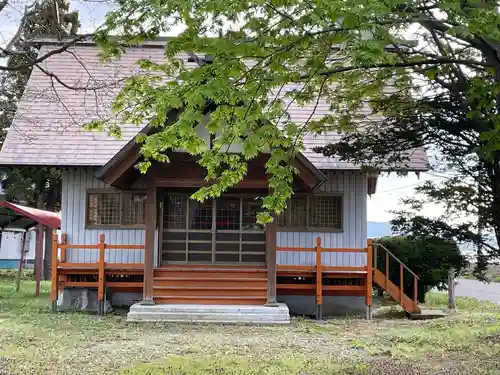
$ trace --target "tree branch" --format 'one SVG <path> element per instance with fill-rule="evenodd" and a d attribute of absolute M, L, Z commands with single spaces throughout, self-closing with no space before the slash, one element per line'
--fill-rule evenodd
<path fill-rule="evenodd" d="M 85 34 L 77 37 L 66 43 L 60 47 L 52 50 L 41 56 L 36 59 L 32 60 L 26 64 L 21 64 L 13 66 L 6 66 L 0 65 L 0 71 L 18 71 L 28 69 L 39 64 L 50 57 L 57 54 L 64 52 L 74 45 L 78 42 L 87 39 L 93 35 L 91 34 Z M 0 46 L 0 51 L 4 53 L 6 57 L 7 56 L 13 56 L 18 54 L 16 52 L 7 50 L 1 47 Z"/>
<path fill-rule="evenodd" d="M 416 66 L 434 64 L 456 64 L 468 66 L 472 67 L 481 66 L 488 67 L 492 67 L 492 65 L 486 63 L 480 62 L 473 60 L 464 59 L 442 58 L 435 58 L 435 59 L 415 61 L 402 62 L 398 63 L 388 63 L 374 64 L 370 66 L 354 66 L 340 67 L 323 71 L 318 73 L 319 76 L 329 76 L 334 74 L 357 70 L 367 70 L 383 68 L 411 67 Z M 310 75 L 300 75 L 301 80 L 310 78 Z"/>
<path fill-rule="evenodd" d="M 8 4 L 8 0 L 3 0 L 1 1 L 0 2 L 0 13 Z"/>

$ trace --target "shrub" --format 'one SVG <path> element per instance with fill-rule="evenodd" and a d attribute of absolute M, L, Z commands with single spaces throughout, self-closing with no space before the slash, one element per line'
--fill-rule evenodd
<path fill-rule="evenodd" d="M 467 265 L 467 259 L 461 254 L 456 242 L 439 238 L 429 236 L 423 237 L 401 236 L 392 236 L 378 239 L 375 242 L 384 246 L 398 258 L 419 277 L 418 286 L 418 298 L 419 302 L 425 302 L 425 294 L 431 289 L 436 288 L 441 290 L 446 289 L 449 268 L 453 267 L 457 274 Z M 389 277 L 391 281 L 397 285 L 400 285 L 400 268 L 399 263 L 391 259 L 389 266 Z M 404 290 L 407 295 L 413 297 L 413 278 L 406 270 L 404 273 Z M 378 268 L 385 272 L 385 252 L 381 248 L 377 253 L 377 264 Z"/>

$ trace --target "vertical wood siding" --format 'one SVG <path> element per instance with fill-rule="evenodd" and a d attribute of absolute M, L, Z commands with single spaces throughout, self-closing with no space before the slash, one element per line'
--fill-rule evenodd
<path fill-rule="evenodd" d="M 72 168 L 64 171 L 62 180 L 61 231 L 67 234 L 67 240 L 69 244 L 97 244 L 99 240 L 99 235 L 104 232 L 106 243 L 112 244 L 139 245 L 144 245 L 145 238 L 143 229 L 87 229 L 85 226 L 86 190 L 90 188 L 105 188 L 110 187 L 103 182 L 93 177 L 94 170 L 90 168 Z M 107 250 L 105 261 L 115 263 L 139 263 L 143 262 L 144 250 L 117 250 Z M 98 251 L 94 249 L 68 249 L 67 253 L 68 261 L 72 262 L 85 263 L 97 262 L 98 258 Z"/>
<path fill-rule="evenodd" d="M 343 193 L 343 224 L 344 228 L 343 232 L 277 232 L 277 245 L 289 247 L 313 247 L 317 236 L 322 238 L 322 246 L 326 248 L 366 248 L 367 234 L 367 183 L 366 176 L 358 171 L 327 171 L 328 181 L 318 189 L 322 192 L 330 192 Z M 61 228 L 62 232 L 67 234 L 68 243 L 77 244 L 98 244 L 99 233 L 104 233 L 108 244 L 130 244 L 143 245 L 145 241 L 145 231 L 141 229 L 85 229 L 85 219 L 86 189 L 91 188 L 103 188 L 110 187 L 103 182 L 93 177 L 94 170 L 90 168 L 74 168 L 65 170 L 63 174 L 62 207 L 62 219 Z M 366 258 L 365 254 L 347 253 L 326 253 L 322 255 L 323 264 L 334 266 L 366 266 Z M 315 263 L 314 253 L 294 252 L 277 252 L 277 263 L 284 265 L 311 265 Z M 138 263 L 143 262 L 143 250 L 108 250 L 106 256 L 106 262 L 127 263 Z M 92 249 L 68 249 L 68 261 L 82 263 L 97 262 L 98 256 L 97 251 Z"/>
<path fill-rule="evenodd" d="M 365 248 L 367 243 L 367 182 L 366 175 L 356 171 L 329 171 L 325 173 L 329 179 L 320 187 L 319 192 L 334 192 L 343 194 L 343 232 L 277 232 L 277 246 L 288 247 L 315 247 L 315 239 L 321 236 L 323 248 Z M 323 264 L 333 266 L 366 266 L 366 255 L 357 253 L 323 253 L 322 258 Z M 303 252 L 277 252 L 277 263 L 281 265 L 315 265 L 315 254 Z"/>

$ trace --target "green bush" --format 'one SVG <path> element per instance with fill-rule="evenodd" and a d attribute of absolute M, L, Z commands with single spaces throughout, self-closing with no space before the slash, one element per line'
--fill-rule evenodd
<path fill-rule="evenodd" d="M 461 254 L 456 242 L 433 237 L 391 236 L 393 237 L 384 237 L 376 240 L 376 242 L 384 246 L 398 258 L 419 277 L 418 284 L 418 298 L 419 302 L 425 302 L 425 294 L 432 289 L 436 288 L 441 290 L 446 288 L 448 277 L 448 271 L 452 266 L 458 274 L 463 268 L 467 266 L 467 259 Z M 389 279 L 395 284 L 400 286 L 400 267 L 398 262 L 390 258 L 389 267 Z M 409 296 L 413 297 L 414 285 L 413 278 L 409 272 L 404 270 L 403 282 L 404 292 Z M 377 254 L 377 267 L 385 273 L 385 252 L 382 247 L 378 247 Z"/>

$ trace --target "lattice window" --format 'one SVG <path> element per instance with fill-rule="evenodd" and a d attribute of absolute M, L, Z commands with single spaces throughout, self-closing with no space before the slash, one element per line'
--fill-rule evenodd
<path fill-rule="evenodd" d="M 309 221 L 308 226 L 314 228 L 323 228 L 342 229 L 342 200 L 341 196 L 316 196 L 309 196 Z"/>
<path fill-rule="evenodd" d="M 216 228 L 222 230 L 240 230 L 240 198 L 226 198 L 226 199 L 218 201 L 216 207 Z"/>
<path fill-rule="evenodd" d="M 264 226 L 258 223 L 257 222 L 257 216 L 260 211 L 262 211 L 262 200 L 258 197 L 242 197 L 242 230 L 264 230 Z"/>
<path fill-rule="evenodd" d="M 165 210 L 164 220 L 165 222 L 165 226 L 170 229 L 186 229 L 186 223 L 187 205 L 188 197 L 183 195 L 169 195 L 166 202 L 167 206 Z"/>
<path fill-rule="evenodd" d="M 278 217 L 277 226 L 285 228 L 307 228 L 307 196 L 295 196 L 288 202 L 286 210 Z"/>
<path fill-rule="evenodd" d="M 146 197 L 144 193 L 134 192 L 88 192 L 87 203 L 87 225 L 94 226 L 123 226 L 144 225 L 146 216 Z"/>
<path fill-rule="evenodd" d="M 319 229 L 323 230 L 332 231 L 342 230 L 343 226 L 342 224 L 343 216 L 342 196 L 338 195 L 311 195 L 307 196 L 297 196 L 293 197 L 287 206 L 285 212 L 277 218 L 277 223 L 278 227 L 288 229 L 300 231 L 306 231 Z"/>
<path fill-rule="evenodd" d="M 122 224 L 127 225 L 141 224 L 145 224 L 146 218 L 146 197 L 144 193 L 122 193 Z"/>
<path fill-rule="evenodd" d="M 212 201 L 208 200 L 202 203 L 197 201 L 189 200 L 189 221 L 190 225 L 188 229 L 207 230 L 212 228 L 212 220 L 213 214 Z"/>

